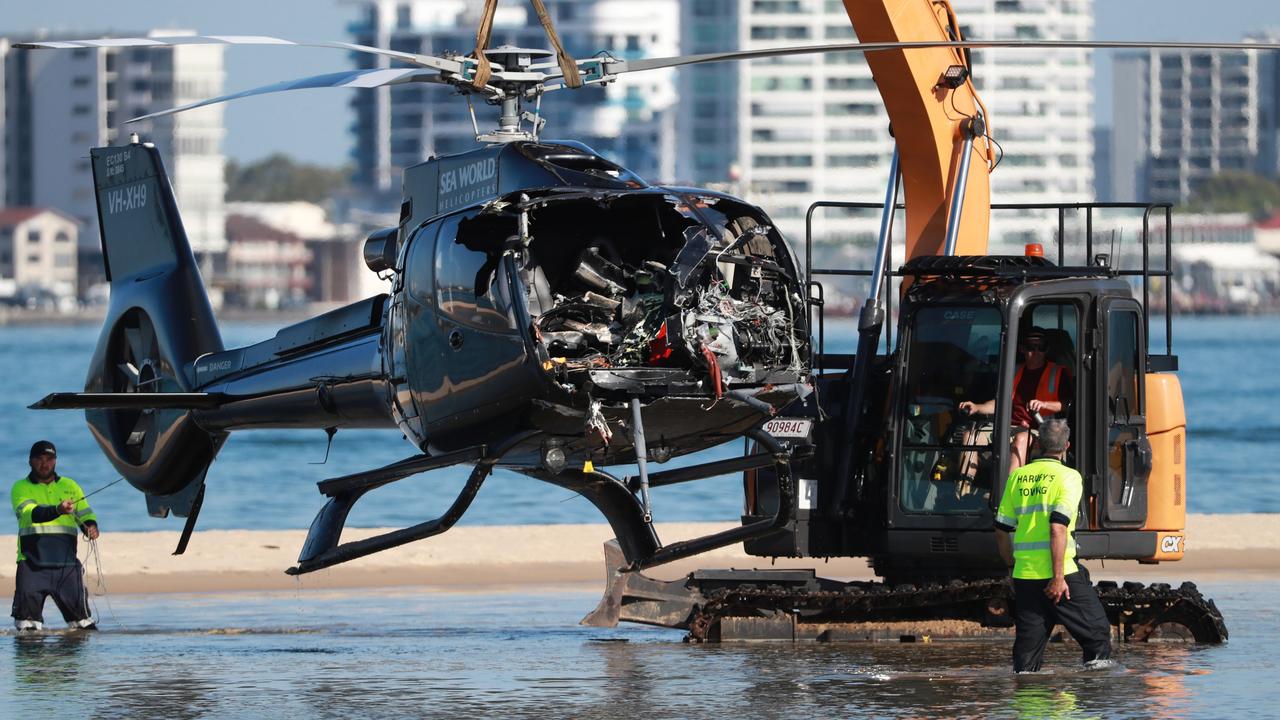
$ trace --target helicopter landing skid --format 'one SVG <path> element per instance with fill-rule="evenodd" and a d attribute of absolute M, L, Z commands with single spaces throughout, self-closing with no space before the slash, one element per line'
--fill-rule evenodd
<path fill-rule="evenodd" d="M 480 487 L 503 455 L 533 433 L 518 433 L 501 443 L 492 452 L 484 444 L 437 456 L 419 455 L 377 469 L 331 479 L 317 483 L 321 493 L 331 497 L 313 521 L 296 566 L 285 570 L 288 575 L 300 575 L 443 533 L 450 529 L 469 507 Z M 356 541 L 338 544 L 348 515 L 356 502 L 369 491 L 416 474 L 474 461 L 473 471 L 456 499 L 441 516 L 419 524 Z"/>
<path fill-rule="evenodd" d="M 529 475 L 581 494 L 600 510 L 614 531 L 620 555 L 620 567 L 630 571 L 637 571 L 759 537 L 782 528 L 789 520 L 794 499 L 791 469 L 793 450 L 762 430 L 755 429 L 745 434 L 764 448 L 764 452 L 651 474 L 648 478 L 648 486 L 655 487 L 717 476 L 730 472 L 772 466 L 778 477 L 778 506 L 773 516 L 705 536 L 664 545 L 659 540 L 650 518 L 634 492 L 640 487 L 636 478 L 619 479 L 601 470 L 584 471 L 568 470 L 555 474 L 544 471 L 528 471 Z"/>

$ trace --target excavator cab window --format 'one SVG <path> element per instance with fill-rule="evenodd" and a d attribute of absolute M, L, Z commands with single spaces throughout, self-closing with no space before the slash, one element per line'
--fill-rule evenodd
<path fill-rule="evenodd" d="M 1099 384 L 1101 406 L 1106 417 L 1105 427 L 1101 429 L 1099 466 L 1105 468 L 1105 479 L 1098 491 L 1102 527 L 1114 528 L 1139 527 L 1147 517 L 1147 483 L 1151 468 L 1151 449 L 1147 439 L 1143 387 L 1143 341 L 1141 308 L 1131 299 L 1107 300 L 1103 306 L 1103 335 L 1106 340 L 1105 362 Z"/>
<path fill-rule="evenodd" d="M 1078 467 L 1075 462 L 1075 448 L 1079 443 L 1076 410 L 1077 402 L 1074 396 L 1079 385 L 1075 380 L 1079 377 L 1077 348 L 1081 313 L 1074 302 L 1054 301 L 1035 304 L 1023 316 L 1022 336 L 1033 327 L 1042 333 L 1046 347 L 1045 360 L 1064 369 L 1068 382 L 1064 383 L 1066 390 L 1060 398 L 1064 409 L 1055 416 L 1067 420 L 1073 434 L 1072 446 L 1066 459 L 1066 465 Z"/>
<path fill-rule="evenodd" d="M 903 413 L 900 494 L 903 510 L 909 513 L 977 513 L 986 509 L 995 465 L 991 444 L 994 434 L 992 416 L 962 412 L 958 404 L 967 399 L 994 397 L 997 384 L 1003 321 L 1000 311 L 992 307 L 962 306 L 923 307 L 914 314 L 907 353 L 906 384 Z"/>

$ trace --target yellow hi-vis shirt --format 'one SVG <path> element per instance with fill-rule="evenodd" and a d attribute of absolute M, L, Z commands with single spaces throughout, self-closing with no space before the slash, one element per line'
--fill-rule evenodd
<path fill-rule="evenodd" d="M 1050 524 L 1055 523 L 1067 525 L 1067 538 L 1064 559 L 1064 576 L 1077 572 L 1074 532 L 1083 489 L 1081 474 L 1054 458 L 1040 458 L 1014 471 L 1010 475 L 995 518 L 996 527 L 1013 533 L 1014 579 L 1049 579 L 1054 576 L 1050 542 Z"/>
<path fill-rule="evenodd" d="M 85 522 L 98 522 L 79 485 L 70 478 L 59 476 L 56 480 L 46 483 L 35 482 L 26 477 L 15 482 L 11 491 L 11 503 L 18 522 L 18 542 L 17 563 L 29 560 L 38 567 L 56 567 L 75 565 L 77 533 Z M 58 505 L 65 500 L 76 500 L 73 514 L 60 514 L 47 522 L 35 522 L 32 516 L 37 507 Z"/>

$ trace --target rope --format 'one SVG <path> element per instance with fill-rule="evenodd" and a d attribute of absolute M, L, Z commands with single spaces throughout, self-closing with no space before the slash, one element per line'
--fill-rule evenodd
<path fill-rule="evenodd" d="M 485 54 L 492 36 L 493 23 L 496 12 L 498 0 L 485 0 L 477 33 L 474 53 L 477 65 L 472 85 L 476 90 L 483 89 L 487 85 L 492 73 L 491 65 Z M 557 56 L 557 61 L 563 74 L 565 86 L 572 88 L 577 88 L 583 85 L 576 63 L 565 49 L 555 28 L 554 23 L 542 0 L 531 0 L 540 22 Z"/>
<path fill-rule="evenodd" d="M 553 21 L 542 0 L 532 0 L 535 10 L 548 37 L 557 55 L 558 62 L 564 77 L 565 85 L 570 88 L 579 88 L 583 84 L 575 61 L 565 50 L 555 29 Z"/>
<path fill-rule="evenodd" d="M 124 477 L 120 477 L 115 480 L 82 496 L 74 501 L 77 503 L 101 492 L 123 481 Z"/>
<path fill-rule="evenodd" d="M 102 568 L 100 553 L 98 548 L 96 539 L 88 540 L 89 554 L 94 562 L 98 591 L 103 598 L 112 619 L 123 631 L 128 629 L 119 619 L 116 615 L 110 601 L 108 593 L 104 574 Z M 95 615 L 97 611 L 95 606 Z"/>
<path fill-rule="evenodd" d="M 494 17 L 497 7 L 498 0 L 486 0 L 477 33 L 476 46 L 474 53 L 477 63 L 476 71 L 472 82 L 473 88 L 482 89 L 487 85 L 491 75 L 491 66 L 484 52 L 490 42 Z"/>

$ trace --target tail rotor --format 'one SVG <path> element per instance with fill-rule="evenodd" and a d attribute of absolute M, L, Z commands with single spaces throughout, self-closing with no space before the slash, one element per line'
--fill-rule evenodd
<path fill-rule="evenodd" d="M 202 354 L 223 350 L 222 341 L 160 157 L 153 145 L 134 142 L 124 146 L 92 149 L 92 155 L 104 259 L 112 290 L 106 318 L 85 384 L 86 392 L 108 397 L 109 401 L 83 405 L 90 430 L 118 472 L 147 496 L 150 514 L 186 516 L 198 510 L 197 500 L 207 470 L 226 434 L 202 429 L 192 408 L 157 400 L 158 395 L 195 392 L 192 364 Z"/>

